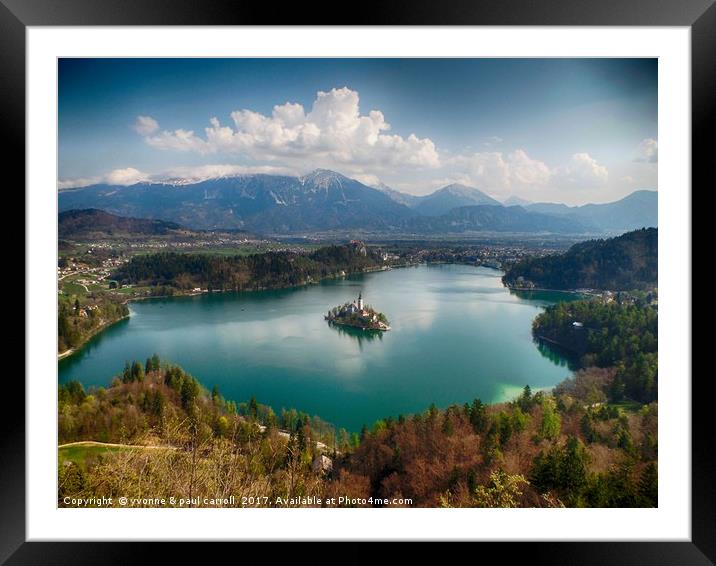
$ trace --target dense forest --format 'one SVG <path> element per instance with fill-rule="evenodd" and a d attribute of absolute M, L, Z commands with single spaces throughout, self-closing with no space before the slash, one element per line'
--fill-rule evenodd
<path fill-rule="evenodd" d="M 89 296 L 75 297 L 60 295 L 58 299 L 58 352 L 64 352 L 69 349 L 76 348 L 82 344 L 90 337 L 106 326 L 129 315 L 128 307 L 121 298 L 111 298 L 104 296 L 98 298 Z"/>
<path fill-rule="evenodd" d="M 658 308 L 649 302 L 631 297 L 624 299 L 619 297 L 608 302 L 598 299 L 561 303 L 549 307 L 533 321 L 533 334 L 539 339 L 545 339 L 570 351 L 577 357 L 582 367 L 596 366 L 616 368 L 616 374 L 610 388 L 610 397 L 614 402 L 629 398 L 643 403 L 657 400 L 658 380 Z"/>
<path fill-rule="evenodd" d="M 629 232 L 615 238 L 595 240 L 575 244 L 564 254 L 535 258 L 526 258 L 509 267 L 502 281 L 509 286 L 519 288 L 541 288 L 566 290 L 584 288 L 592 289 L 619 290 L 645 289 L 657 286 L 658 264 L 658 228 L 649 228 Z"/>
<path fill-rule="evenodd" d="M 312 438 L 318 441 L 333 443 L 340 439 L 344 448 L 357 444 L 357 436 L 349 437 L 345 430 L 336 434 L 334 427 L 318 418 L 295 410 L 283 410 L 277 415 L 270 407 L 258 403 L 255 398 L 240 404 L 225 400 L 215 386 L 210 393 L 192 376 L 176 365 L 161 362 L 156 354 L 143 363 L 138 361 L 126 362 L 123 371 L 114 378 L 110 387 L 93 389 L 87 393 L 79 382 L 71 381 L 59 387 L 59 444 L 91 439 L 101 442 L 117 443 L 158 434 L 163 435 L 169 422 L 189 420 L 209 427 L 221 437 L 226 431 L 230 420 L 249 418 L 264 427 L 294 430 L 305 425 L 311 426 Z"/>
<path fill-rule="evenodd" d="M 106 235 L 164 235 L 181 230 L 178 224 L 155 219 L 136 218 L 117 216 L 102 210 L 94 209 L 83 209 L 81 210 L 70 210 L 58 213 L 58 234 L 60 239 L 73 239 L 79 237 L 83 238 Z"/>
<path fill-rule="evenodd" d="M 382 265 L 382 256 L 358 243 L 348 245 L 323 247 L 311 253 L 303 254 L 292 252 L 270 252 L 245 256 L 223 256 L 204 254 L 159 253 L 134 256 L 129 262 L 118 269 L 113 276 L 120 284 L 167 286 L 183 290 L 200 287 L 212 290 L 250 290 L 274 287 L 295 286 L 338 274 L 342 271 L 347 274 Z"/>
<path fill-rule="evenodd" d="M 211 501 L 191 505 L 222 506 L 221 498 L 235 496 L 235 505 L 282 506 L 545 507 L 657 507 L 658 407 L 657 322 L 656 291 L 647 289 L 550 306 L 532 323 L 535 337 L 571 350 L 581 369 L 551 391 L 532 391 L 528 385 L 512 402 L 489 405 L 479 399 L 441 409 L 431 406 L 421 413 L 387 417 L 357 431 L 338 430 L 317 418 L 292 409 L 276 411 L 253 398 L 241 404 L 224 399 L 216 387 L 209 391 L 180 367 L 156 357 L 127 363 L 108 387 L 85 389 L 76 381 L 59 386 L 58 420 L 60 445 L 85 441 L 115 444 L 112 448 L 96 444 L 60 446 L 58 505 L 69 506 L 76 497 L 208 497 Z M 246 290 L 297 285 L 385 265 L 381 254 L 355 242 L 345 246 L 329 246 L 310 253 L 274 252 L 245 256 L 163 253 L 136 256 L 113 275 L 120 284 L 151 285 L 158 292 L 204 288 L 212 290 Z M 584 277 L 599 278 L 592 270 L 608 270 L 610 281 L 638 287 L 651 276 L 651 259 L 648 242 L 653 236 L 656 262 L 656 230 L 640 230 L 616 239 L 579 244 L 564 255 L 521 263 L 549 260 L 549 274 L 564 268 L 586 286 Z M 126 315 L 126 304 L 60 297 L 60 349 L 76 344 L 103 324 Z M 631 281 L 620 269 L 629 262 L 644 267 Z M 574 269 L 562 263 L 568 255 Z"/>
<path fill-rule="evenodd" d="M 424 413 L 381 420 L 357 433 L 333 432 L 330 426 L 291 410 L 277 414 L 253 400 L 239 406 L 223 398 L 215 387 L 210 393 L 182 369 L 153 357 L 144 362 L 129 362 L 109 387 L 86 391 L 75 381 L 59 388 L 59 443 L 81 440 L 116 442 L 129 446 L 121 450 L 97 450 L 82 457 L 64 459 L 60 451 L 58 503 L 63 506 L 74 497 L 189 497 L 236 497 L 239 506 L 244 495 L 259 506 L 280 506 L 297 499 L 299 505 L 324 505 L 332 496 L 340 506 L 378 506 L 399 504 L 422 507 L 466 507 L 657 506 L 657 406 L 654 402 L 629 411 L 608 401 L 615 370 L 594 368 L 581 371 L 551 392 L 532 392 L 528 386 L 514 402 L 488 406 L 479 400 L 441 410 L 431 407 Z"/>

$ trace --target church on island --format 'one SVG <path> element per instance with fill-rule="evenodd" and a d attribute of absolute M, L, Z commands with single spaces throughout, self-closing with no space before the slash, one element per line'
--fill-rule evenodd
<path fill-rule="evenodd" d="M 362 293 L 360 293 L 357 300 L 334 308 L 328 311 L 325 319 L 331 323 L 372 330 L 386 331 L 391 329 L 384 314 L 376 311 L 372 308 L 365 305 L 362 297 Z"/>

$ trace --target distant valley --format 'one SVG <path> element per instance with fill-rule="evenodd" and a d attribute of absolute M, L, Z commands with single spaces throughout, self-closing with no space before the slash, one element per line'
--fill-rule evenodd
<path fill-rule="evenodd" d="M 515 204 L 523 201 L 512 199 L 503 204 L 475 188 L 453 184 L 421 197 L 399 192 L 384 186 L 374 188 L 331 171 L 317 170 L 303 177 L 258 174 L 220 177 L 194 182 L 145 182 L 127 186 L 102 184 L 59 191 L 59 212 L 90 208 L 137 219 L 160 219 L 169 225 L 147 225 L 146 230 L 177 229 L 172 223 L 196 230 L 245 230 L 265 234 L 284 234 L 353 229 L 385 233 L 410 233 L 423 235 L 480 232 L 496 232 L 578 234 L 618 233 L 638 228 L 657 226 L 657 193 L 653 191 L 638 191 L 614 203 L 592 204 L 576 207 L 549 203 Z"/>

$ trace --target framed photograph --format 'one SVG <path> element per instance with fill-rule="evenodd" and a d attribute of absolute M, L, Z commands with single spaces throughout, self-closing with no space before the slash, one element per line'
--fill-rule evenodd
<path fill-rule="evenodd" d="M 25 407 L 25 418 L 6 422 L 1 555 L 10 564 L 55 560 L 126 561 L 143 541 L 446 541 L 533 542 L 519 548 L 542 562 L 710 564 L 716 554 L 708 384 L 692 379 L 691 294 L 691 185 L 705 166 L 705 141 L 713 91 L 716 11 L 711 2 L 621 2 L 618 12 L 593 3 L 511 1 L 481 7 L 464 2 L 376 8 L 349 22 L 307 20 L 304 14 L 220 3 L 148 2 L 136 7 L 113 1 L 25 2 L 1 0 L 0 52 L 10 156 L 14 186 L 23 186 L 26 229 L 25 384 L 7 382 L 7 401 Z"/>

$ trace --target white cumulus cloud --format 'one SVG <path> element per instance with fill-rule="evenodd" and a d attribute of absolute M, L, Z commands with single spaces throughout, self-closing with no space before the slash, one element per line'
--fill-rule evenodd
<path fill-rule="evenodd" d="M 587 153 L 575 153 L 567 164 L 557 167 L 554 172 L 554 183 L 557 187 L 564 188 L 573 188 L 582 189 L 597 188 L 605 186 L 608 181 L 608 170 L 605 166 L 601 165 L 592 157 Z"/>
<path fill-rule="evenodd" d="M 114 169 L 102 175 L 91 177 L 67 179 L 62 179 L 58 181 L 58 189 L 78 188 L 95 184 L 103 183 L 115 185 L 131 185 L 140 182 L 149 180 L 150 176 L 132 167 Z"/>
<path fill-rule="evenodd" d="M 518 149 L 507 154 L 500 152 L 479 152 L 455 157 L 450 161 L 461 173 L 456 177 L 464 183 L 475 185 L 480 188 L 498 191 L 518 188 L 543 186 L 551 179 L 551 172 L 548 166 L 543 162 L 532 158 L 522 149 Z"/>
<path fill-rule="evenodd" d="M 245 108 L 235 110 L 222 120 L 213 116 L 201 132 L 181 127 L 172 130 L 162 129 L 154 116 L 138 115 L 132 127 L 149 147 L 165 151 L 198 155 L 202 164 L 187 166 L 165 164 L 163 171 L 148 174 L 131 167 L 116 170 L 95 177 L 59 180 L 60 189 L 99 183 L 129 185 L 138 182 L 181 178 L 192 181 L 220 176 L 258 173 L 300 175 L 316 168 L 333 169 L 373 187 L 382 181 L 415 194 L 422 193 L 440 183 L 456 182 L 473 186 L 495 195 L 518 195 L 527 198 L 560 198 L 560 192 L 574 193 L 574 189 L 584 189 L 581 198 L 591 190 L 601 191 L 609 185 L 609 170 L 587 152 L 567 154 L 556 163 L 548 164 L 532 156 L 523 148 L 500 151 L 495 144 L 509 149 L 506 141 L 496 136 L 476 137 L 483 142 L 483 149 L 439 150 L 432 139 L 411 133 L 396 133 L 381 110 L 361 111 L 359 92 L 346 87 L 317 92 L 310 108 L 291 101 L 273 106 L 271 112 L 264 113 Z M 657 139 L 648 138 L 641 141 L 634 161 L 654 163 L 658 157 Z M 614 177 L 621 180 L 631 172 L 615 169 Z M 636 168 L 653 169 L 631 163 Z"/>
<path fill-rule="evenodd" d="M 646 138 L 640 143 L 637 149 L 637 154 L 634 160 L 638 162 L 654 163 L 658 162 L 658 140 L 651 138 Z"/>
<path fill-rule="evenodd" d="M 512 184 L 519 186 L 543 186 L 548 183 L 552 174 L 548 166 L 543 162 L 529 157 L 525 151 L 518 149 L 511 153 L 508 158 L 512 179 Z"/>
<path fill-rule="evenodd" d="M 248 166 L 233 164 L 207 164 L 194 166 L 178 166 L 150 175 L 131 167 L 113 170 L 105 174 L 92 177 L 63 179 L 57 183 L 60 190 L 72 188 L 78 188 L 101 183 L 116 185 L 130 185 L 140 182 L 157 182 L 180 179 L 190 182 L 196 182 L 207 179 L 228 176 L 260 174 L 298 176 L 302 171 L 280 166 Z"/>
<path fill-rule="evenodd" d="M 191 151 L 205 154 L 214 152 L 216 150 L 211 148 L 207 142 L 196 136 L 192 130 L 177 129 L 173 131 L 164 131 L 154 136 L 145 137 L 146 142 L 151 146 L 160 149 L 182 151 Z"/>
<path fill-rule="evenodd" d="M 125 185 L 131 185 L 142 181 L 147 180 L 147 175 L 132 167 L 121 169 L 116 169 L 111 171 L 105 176 L 105 180 L 108 184 Z"/>
<path fill-rule="evenodd" d="M 391 127 L 380 110 L 372 110 L 365 115 L 360 112 L 358 92 L 346 87 L 318 93 L 311 110 L 307 112 L 301 104 L 288 102 L 274 107 L 270 116 L 247 109 L 237 110 L 231 113 L 232 125 L 223 124 L 214 116 L 201 137 L 191 130 L 181 129 L 157 132 L 143 134 L 147 144 L 158 149 L 197 152 L 201 154 L 223 153 L 244 155 L 256 160 L 301 163 L 315 167 L 344 168 L 361 174 L 367 166 L 374 170 L 400 166 L 409 166 L 419 168 L 434 168 L 440 165 L 439 153 L 432 140 L 411 134 L 406 137 L 388 133 Z"/>
<path fill-rule="evenodd" d="M 371 174 L 355 174 L 353 178 L 367 186 L 375 188 L 378 188 L 383 184 L 378 176 Z"/>
<path fill-rule="evenodd" d="M 285 167 L 269 166 L 247 166 L 231 164 L 208 164 L 195 166 L 177 167 L 167 170 L 159 174 L 152 176 L 152 180 L 176 179 L 177 178 L 194 181 L 226 176 L 262 174 L 275 175 L 287 175 L 296 176 L 299 172 Z"/>
<path fill-rule="evenodd" d="M 149 116 L 137 116 L 133 128 L 139 135 L 146 136 L 152 134 L 159 129 L 159 125 L 157 121 L 153 118 Z"/>

